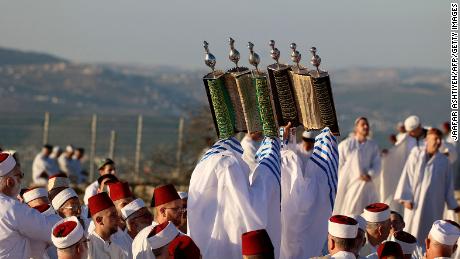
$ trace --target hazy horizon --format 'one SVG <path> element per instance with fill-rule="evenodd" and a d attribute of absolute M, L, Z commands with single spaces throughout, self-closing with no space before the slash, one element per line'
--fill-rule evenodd
<path fill-rule="evenodd" d="M 281 52 L 280 61 L 291 64 L 289 44 L 294 41 L 302 55 L 302 64 L 310 66 L 308 62 L 311 56 L 308 51 L 311 46 L 317 46 L 324 70 L 351 67 L 394 67 L 448 69 L 450 65 L 449 46 L 449 33 L 450 3 L 439 1 L 399 1 L 371 2 L 362 0 L 350 2 L 281 1 L 272 3 L 240 0 L 230 2 L 219 2 L 210 0 L 187 2 L 174 0 L 163 2 L 140 0 L 134 3 L 118 0 L 82 1 L 64 2 L 56 0 L 28 1 L 4 1 L 0 3 L 0 46 L 28 51 L 44 52 L 77 62 L 90 63 L 112 63 L 169 66 L 197 69 L 206 69 L 203 60 L 204 52 L 201 41 L 206 40 L 210 43 L 210 49 L 217 59 L 217 68 L 227 68 L 232 65 L 228 59 L 228 36 L 234 37 L 236 47 L 241 53 L 240 65 L 248 66 L 247 41 L 255 43 L 255 50 L 261 57 L 261 66 L 273 63 L 269 55 L 268 41 L 273 38 Z"/>

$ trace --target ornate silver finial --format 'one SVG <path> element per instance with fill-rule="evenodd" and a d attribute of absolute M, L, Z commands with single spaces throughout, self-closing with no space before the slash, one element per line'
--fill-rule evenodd
<path fill-rule="evenodd" d="M 254 44 L 250 42 L 248 42 L 248 47 L 250 52 L 249 59 L 249 63 L 254 66 L 255 66 L 257 73 L 259 73 L 258 66 L 258 65 L 260 62 L 260 58 L 258 54 L 254 52 L 253 48 L 254 46 Z"/>
<path fill-rule="evenodd" d="M 233 62 L 234 62 L 236 67 L 238 68 L 238 63 L 240 59 L 240 55 L 239 51 L 234 48 L 234 39 L 230 37 L 229 40 L 230 48 L 229 59 Z"/>
<path fill-rule="evenodd" d="M 276 61 L 276 64 L 279 64 L 280 51 L 276 48 L 275 47 L 275 42 L 274 40 L 270 40 L 269 45 L 271 48 L 270 54 L 272 58 Z"/>
<path fill-rule="evenodd" d="M 209 45 L 207 41 L 204 41 L 203 44 L 203 46 L 205 50 L 205 64 L 212 69 L 212 72 L 214 72 L 215 67 L 216 63 L 216 59 L 214 55 L 209 52 L 209 48 L 208 47 Z"/>
<path fill-rule="evenodd" d="M 290 47 L 292 51 L 291 56 L 291 60 L 295 63 L 297 64 L 297 67 L 300 71 L 300 68 L 299 63 L 301 59 L 301 55 L 299 51 L 296 50 L 296 44 L 291 42 Z"/>
<path fill-rule="evenodd" d="M 318 74 L 320 73 L 319 67 L 321 63 L 321 59 L 316 53 L 317 51 L 316 47 L 312 47 L 310 50 L 311 54 L 312 52 L 313 57 L 311 59 L 311 64 L 316 67 Z"/>

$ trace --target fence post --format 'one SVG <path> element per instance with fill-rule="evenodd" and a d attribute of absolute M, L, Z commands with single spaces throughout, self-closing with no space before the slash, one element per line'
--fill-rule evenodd
<path fill-rule="evenodd" d="M 108 157 L 112 159 L 112 160 L 116 160 L 114 158 L 115 151 L 116 137 L 116 132 L 115 130 L 111 130 L 111 134 L 109 146 L 109 152 Z"/>
<path fill-rule="evenodd" d="M 95 114 L 92 115 L 91 130 L 91 143 L 90 158 L 90 162 L 89 166 L 90 172 L 89 179 L 91 182 L 94 181 L 95 173 L 94 165 L 95 161 L 96 143 L 97 123 L 97 115 Z"/>
<path fill-rule="evenodd" d="M 49 118 L 50 120 L 49 112 L 45 112 L 44 124 L 43 129 L 43 145 L 48 144 L 49 136 Z"/>
<path fill-rule="evenodd" d="M 138 183 L 139 179 L 140 166 L 141 152 L 142 136 L 143 120 L 143 116 L 141 115 L 138 116 L 137 134 L 136 143 L 135 160 L 135 164 L 134 168 L 135 178 L 134 178 Z"/>

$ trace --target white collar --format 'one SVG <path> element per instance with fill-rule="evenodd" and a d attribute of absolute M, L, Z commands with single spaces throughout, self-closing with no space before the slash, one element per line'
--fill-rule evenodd
<path fill-rule="evenodd" d="M 356 258 L 355 254 L 352 253 L 347 251 L 340 251 L 336 253 L 332 255 L 331 254 L 331 258 L 339 258 L 354 259 Z"/>

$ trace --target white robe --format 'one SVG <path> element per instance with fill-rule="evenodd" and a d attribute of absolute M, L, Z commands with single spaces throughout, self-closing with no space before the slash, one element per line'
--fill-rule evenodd
<path fill-rule="evenodd" d="M 156 224 L 155 221 L 152 225 L 145 228 L 140 231 L 136 236 L 133 241 L 132 246 L 132 258 L 137 259 L 155 259 L 155 257 L 152 251 L 152 248 L 147 238 L 150 233 Z"/>
<path fill-rule="evenodd" d="M 0 193 L 0 258 L 13 258 L 17 259 L 28 258 L 30 257 L 30 242 L 36 242 L 34 241 L 45 242 L 51 245 L 51 230 L 54 224 L 60 220 L 60 216 L 54 215 L 44 216 L 34 209 L 29 207 L 25 204 L 21 203 L 17 200 Z"/>
<path fill-rule="evenodd" d="M 251 172 L 254 170 L 257 165 L 257 161 L 255 157 L 257 151 L 261 144 L 262 143 L 252 140 L 249 135 L 245 135 L 241 141 L 241 145 L 243 149 L 243 159 L 248 165 Z"/>
<path fill-rule="evenodd" d="M 357 215 L 361 214 L 366 206 L 379 200 L 377 189 L 373 181 L 379 176 L 381 165 L 379 148 L 375 141 L 369 139 L 361 143 L 354 137 L 350 137 L 339 143 L 339 163 L 338 186 L 337 196 L 334 208 L 334 214 L 347 215 Z M 359 178 L 363 173 L 367 174 L 371 177 L 371 181 L 365 182 Z"/>
<path fill-rule="evenodd" d="M 114 234 L 113 235 L 111 239 L 114 243 L 122 249 L 127 257 L 128 258 L 132 258 L 132 246 L 133 240 L 129 234 L 128 234 L 126 229 L 124 230 L 123 230 L 119 228 L 117 232 Z"/>
<path fill-rule="evenodd" d="M 367 234 L 366 233 L 366 238 L 367 240 L 365 244 L 361 249 L 359 253 L 359 255 L 363 257 L 367 257 L 375 253 L 376 255 L 377 251 L 377 247 L 379 246 L 373 246 L 373 245 L 369 243 L 369 238 L 367 238 Z"/>
<path fill-rule="evenodd" d="M 111 242 L 104 241 L 95 231 L 88 233 L 88 259 L 126 259 L 128 258 L 124 251 L 116 244 L 112 241 L 113 235 L 110 238 Z"/>
<path fill-rule="evenodd" d="M 454 196 L 453 179 L 450 165 L 447 157 L 438 152 L 427 161 L 427 154 L 425 149 L 413 149 L 406 163 L 394 196 L 395 201 L 407 201 L 413 203 L 413 210 L 404 209 L 404 219 L 406 226 L 404 230 L 416 237 L 419 242 L 423 242 L 427 236 L 434 221 L 442 218 L 445 204 L 450 209 L 454 209 L 458 206 Z"/>
<path fill-rule="evenodd" d="M 380 201 L 385 203 L 389 205 L 391 209 L 403 214 L 403 209 L 401 205 L 394 200 L 394 194 L 405 164 L 408 157 L 411 151 L 414 147 L 419 148 L 424 148 L 424 141 L 418 141 L 414 138 L 405 133 L 403 138 L 395 144 L 395 146 L 390 149 L 387 154 L 382 157 L 382 168 L 380 176 L 376 183 L 379 189 L 379 193 Z"/>
<path fill-rule="evenodd" d="M 252 176 L 252 186 L 249 180 L 250 170 L 242 158 L 243 151 L 239 142 L 234 137 L 218 141 L 203 157 L 196 167 L 191 177 L 188 198 L 188 232 L 199 248 L 204 259 L 209 258 L 241 258 L 241 235 L 246 232 L 259 229 L 266 229 L 275 248 L 275 255 L 279 250 L 279 242 L 281 233 L 280 218 L 280 149 L 279 140 L 266 138 L 263 142 L 256 155 L 258 164 Z"/>
<path fill-rule="evenodd" d="M 310 258 L 322 254 L 322 250 L 327 240 L 328 219 L 331 215 L 336 192 L 338 159 L 337 143 L 336 139 L 327 128 L 321 134 L 316 137 L 314 151 L 309 160 L 304 164 L 297 151 L 295 153 L 295 147 L 288 147 L 281 152 L 282 160 L 282 207 L 281 211 L 282 223 L 281 259 Z"/>
<path fill-rule="evenodd" d="M 57 174 L 59 171 L 59 169 L 55 164 L 49 157 L 45 157 L 43 154 L 39 153 L 40 154 L 37 154 L 33 161 L 32 166 L 32 179 L 35 184 L 40 185 L 44 185 L 47 183 L 47 179 L 43 178 L 40 178 L 40 175 L 44 172 L 49 176 L 47 177 Z"/>

